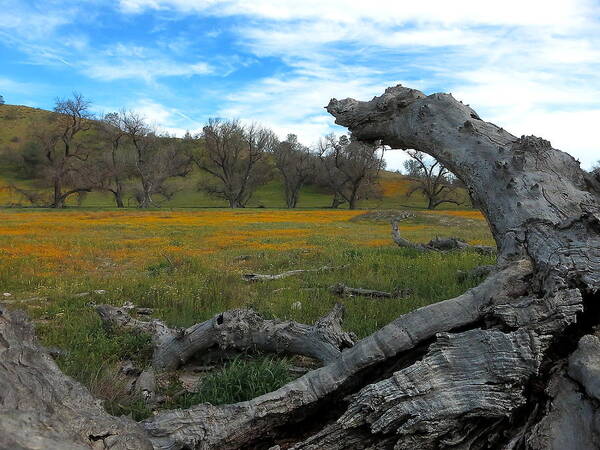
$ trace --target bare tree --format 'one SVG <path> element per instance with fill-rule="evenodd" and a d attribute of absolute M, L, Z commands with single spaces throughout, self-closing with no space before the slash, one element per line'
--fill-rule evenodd
<path fill-rule="evenodd" d="M 135 194 L 140 209 L 158 205 L 152 197 L 157 194 L 169 199 L 175 191 L 165 182 L 173 177 L 185 177 L 190 171 L 191 156 L 182 147 L 176 144 L 174 139 L 168 136 L 164 137 L 158 136 L 153 128 L 148 125 L 143 117 L 133 112 L 127 112 L 122 117 L 122 126 L 134 150 L 135 155 L 134 172 L 141 183 Z"/>
<path fill-rule="evenodd" d="M 141 189 L 137 194 L 138 206 L 141 208 L 148 208 L 154 204 L 152 199 L 153 185 L 149 168 L 149 161 L 155 149 L 156 140 L 154 132 L 142 116 L 133 112 L 129 112 L 124 115 L 122 124 L 128 138 L 132 144 L 136 153 L 135 164 L 135 170 L 141 184 Z"/>
<path fill-rule="evenodd" d="M 456 197 L 457 191 L 457 185 L 454 181 L 452 175 L 447 168 L 434 159 L 427 156 L 420 151 L 409 150 L 405 152 L 412 158 L 404 162 L 404 166 L 408 175 L 414 179 L 415 185 L 405 194 L 409 197 L 416 192 L 421 192 L 428 201 L 427 209 L 434 209 L 444 203 L 462 204 Z"/>
<path fill-rule="evenodd" d="M 297 136 L 293 134 L 289 134 L 286 140 L 280 143 L 274 148 L 273 153 L 275 164 L 283 179 L 287 208 L 295 208 L 297 205 L 301 188 L 313 177 L 315 170 L 315 158 L 311 153 L 309 149 L 298 142 Z"/>
<path fill-rule="evenodd" d="M 362 197 L 366 197 L 368 192 L 376 186 L 380 170 L 386 166 L 383 157 L 384 148 L 376 143 L 365 143 L 352 140 L 345 136 L 341 136 L 338 140 L 332 133 L 319 142 L 319 157 L 321 161 L 322 174 L 334 195 L 332 207 L 336 207 L 343 202 L 347 202 L 350 209 L 355 209 L 357 200 Z"/>
<path fill-rule="evenodd" d="M 199 168 L 214 177 L 204 180 L 200 186 L 201 189 L 210 194 L 227 200 L 231 208 L 245 207 L 256 189 L 270 179 L 271 171 L 269 166 L 264 157 L 267 151 L 271 151 L 277 143 L 277 138 L 270 130 L 254 125 L 246 127 L 234 120 L 209 119 L 208 124 L 204 126 L 201 138 L 202 146 L 194 156 L 194 161 Z"/>
<path fill-rule="evenodd" d="M 128 134 L 125 126 L 126 114 L 125 110 L 106 114 L 99 125 L 99 131 L 103 141 L 108 147 L 102 160 L 97 163 L 104 169 L 102 175 L 99 180 L 99 188 L 108 191 L 112 193 L 117 207 L 124 208 L 124 203 L 123 199 L 124 193 L 124 183 L 127 177 L 131 175 L 131 168 L 127 161 L 125 144 Z"/>
<path fill-rule="evenodd" d="M 87 168 L 84 164 L 90 154 L 90 147 L 81 137 L 83 132 L 90 129 L 92 116 L 89 111 L 90 102 L 80 94 L 75 92 L 72 98 L 66 99 L 57 99 L 54 111 L 57 113 L 49 124 L 39 126 L 33 134 L 44 154 L 42 176 L 51 185 L 53 192 L 51 207 L 56 208 L 63 208 L 68 197 L 83 192 L 88 192 L 92 189 L 85 174 Z"/>

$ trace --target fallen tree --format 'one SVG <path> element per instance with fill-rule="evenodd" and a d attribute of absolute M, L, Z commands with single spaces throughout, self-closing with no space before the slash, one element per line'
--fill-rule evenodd
<path fill-rule="evenodd" d="M 337 283 L 329 287 L 330 292 L 341 297 L 349 297 L 358 296 L 376 298 L 405 298 L 412 294 L 412 289 L 400 289 L 393 292 L 388 292 L 368 289 L 351 287 L 341 283 Z"/>
<path fill-rule="evenodd" d="M 259 281 L 269 281 L 281 279 L 289 277 L 306 273 L 316 273 L 325 271 L 329 271 L 339 269 L 346 267 L 346 266 L 337 267 L 327 266 L 323 266 L 318 268 L 312 269 L 300 269 L 292 270 L 284 272 L 277 274 L 266 274 L 248 273 L 242 275 L 242 280 L 252 282 Z"/>
<path fill-rule="evenodd" d="M 399 247 L 412 248 L 421 251 L 448 251 L 455 250 L 470 249 L 479 253 L 489 255 L 496 252 L 496 248 L 488 246 L 472 245 L 460 239 L 452 237 L 436 237 L 426 244 L 414 243 L 401 236 L 399 229 L 399 220 L 395 219 L 391 221 L 392 227 L 392 239 Z"/>
<path fill-rule="evenodd" d="M 157 370 L 176 369 L 194 356 L 213 351 L 227 352 L 231 350 L 242 351 L 255 350 L 269 353 L 292 354 L 308 356 L 327 364 L 337 358 L 343 349 L 352 346 L 356 339 L 351 333 L 344 332 L 341 325 L 345 308 L 338 302 L 328 314 L 321 318 L 312 326 L 292 321 L 267 320 L 251 309 L 236 309 L 221 313 L 206 321 L 194 325 L 186 329 L 172 329 L 160 320 L 142 321 L 131 316 L 132 305 L 117 307 L 109 305 L 97 305 L 96 310 L 104 324 L 111 329 L 122 328 L 150 334 L 154 346 L 152 366 Z"/>
<path fill-rule="evenodd" d="M 600 395 L 597 386 L 599 341 L 595 331 L 600 322 L 600 180 L 580 168 L 578 162 L 567 154 L 552 148 L 549 142 L 532 136 L 517 138 L 501 128 L 483 121 L 472 109 L 447 94 L 426 95 L 397 85 L 369 102 L 331 100 L 327 108 L 338 124 L 348 127 L 356 140 L 379 141 L 393 148 L 417 149 L 433 156 L 463 181 L 487 218 L 498 249 L 498 265 L 480 285 L 455 298 L 421 308 L 404 315 L 342 353 L 330 363 L 299 378 L 276 391 L 236 405 L 198 405 L 185 410 L 164 411 L 141 423 L 155 448 L 167 449 L 248 448 L 342 449 L 351 448 L 569 449 L 598 448 Z"/>

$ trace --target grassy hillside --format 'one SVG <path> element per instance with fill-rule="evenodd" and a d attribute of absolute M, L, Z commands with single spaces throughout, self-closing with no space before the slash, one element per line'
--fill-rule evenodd
<path fill-rule="evenodd" d="M 35 187 L 35 181 L 19 177 L 15 168 L 10 162 L 11 156 L 22 150 L 24 144 L 31 139 L 31 132 L 40 121 L 47 120 L 52 113 L 48 111 L 23 106 L 9 105 L 1 105 L 0 110 L 0 206 L 20 204 L 27 205 L 21 195 L 8 187 L 13 184 L 21 188 L 30 189 Z M 401 208 L 424 208 L 427 204 L 421 195 L 416 194 L 408 198 L 406 194 L 412 185 L 410 179 L 392 172 L 383 172 L 381 181 L 384 197 L 376 200 L 364 200 L 359 202 L 359 208 L 378 209 Z M 161 202 L 163 208 L 199 207 L 226 207 L 226 202 L 198 191 L 197 186 L 203 174 L 196 170 L 186 178 L 174 180 L 179 190 L 172 199 Z M 258 190 L 248 206 L 253 207 L 284 208 L 285 204 L 281 180 L 275 179 Z M 313 186 L 308 186 L 302 191 L 299 203 L 299 208 L 319 208 L 328 207 L 331 202 L 331 195 Z M 111 208 L 115 206 L 111 193 L 94 192 L 87 195 L 80 206 L 91 208 Z M 465 209 L 451 204 L 445 204 L 439 209 Z M 127 198 L 125 204 L 132 207 L 136 206 L 135 199 Z M 71 205 L 75 206 L 75 199 L 71 198 Z"/>

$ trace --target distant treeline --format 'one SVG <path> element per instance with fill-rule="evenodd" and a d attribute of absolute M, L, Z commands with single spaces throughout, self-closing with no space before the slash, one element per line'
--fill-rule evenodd
<path fill-rule="evenodd" d="M 187 176 L 195 170 L 203 172 L 197 187 L 212 196 L 223 199 L 233 208 L 245 207 L 257 189 L 277 176 L 283 181 L 282 196 L 289 208 L 296 208 L 303 185 L 314 185 L 331 195 L 331 207 L 347 206 L 354 210 L 359 199 L 380 198 L 383 192 L 379 184 L 380 171 L 385 168 L 384 147 L 378 142 L 364 143 L 345 136 L 325 135 L 314 149 L 300 143 L 295 135 L 289 134 L 283 142 L 269 129 L 259 125 L 245 125 L 236 120 L 209 119 L 198 135 L 187 134 L 182 138 L 161 134 L 138 113 L 123 110 L 95 118 L 90 111 L 90 101 L 77 92 L 70 98 L 57 100 L 52 114 L 47 119 L 35 122 L 19 152 L 6 153 L 10 163 L 22 176 L 32 180 L 35 188 L 25 188 L 12 185 L 11 189 L 33 205 L 63 208 L 70 197 L 84 198 L 85 194 L 94 191 L 111 193 L 117 207 L 124 207 L 127 199 L 133 199 L 140 208 L 156 207 L 178 191 L 174 178 Z M 456 181 L 444 167 L 416 152 L 408 152 L 411 159 L 405 163 L 406 172 L 416 181 L 410 193 L 420 191 L 429 201 L 430 209 L 444 202 L 455 202 Z"/>
<path fill-rule="evenodd" d="M 198 189 L 225 200 L 233 209 L 246 206 L 257 188 L 270 181 L 279 173 L 284 187 L 282 194 L 289 208 L 296 207 L 302 187 L 309 184 L 318 185 L 331 194 L 333 208 L 345 204 L 354 209 L 358 199 L 381 196 L 378 180 L 380 171 L 384 168 L 383 149 L 380 145 L 355 142 L 345 136 L 338 138 L 332 135 L 324 137 L 315 150 L 304 146 L 291 134 L 281 142 L 272 131 L 259 125 L 244 125 L 236 120 L 210 119 L 198 135 L 187 134 L 182 138 L 159 133 L 143 117 L 134 112 L 123 110 L 97 118 L 90 113 L 90 101 L 75 92 L 71 98 L 57 100 L 51 118 L 34 126 L 19 152 L 9 152 L 10 165 L 26 177 L 34 180 L 36 189 L 11 187 L 34 205 L 62 208 L 71 196 L 82 196 L 91 191 L 111 192 L 117 207 L 125 207 L 125 198 L 134 198 L 139 208 L 159 206 L 162 200 L 171 198 L 176 192 L 176 183 L 170 182 L 177 177 L 186 177 L 195 169 L 207 174 L 201 178 Z"/>

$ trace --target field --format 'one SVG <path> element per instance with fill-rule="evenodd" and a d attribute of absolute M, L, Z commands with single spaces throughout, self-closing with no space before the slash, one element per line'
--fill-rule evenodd
<path fill-rule="evenodd" d="M 63 211 L 0 209 L 0 291 L 11 306 L 25 309 L 33 319 L 43 345 L 60 348 L 59 365 L 68 374 L 85 383 L 96 396 L 106 399 L 109 410 L 142 417 L 150 412 L 118 390 L 113 374 L 120 359 L 132 359 L 142 365 L 148 361 L 148 343 L 145 337 L 107 333 L 89 302 L 120 305 L 129 300 L 139 306 L 154 308 L 154 316 L 165 320 L 169 325 L 185 327 L 207 319 L 224 310 L 241 307 L 253 308 L 265 316 L 311 323 L 329 310 L 339 300 L 347 306 L 344 327 L 362 338 L 409 310 L 463 293 L 471 284 L 457 282 L 456 271 L 492 262 L 492 258 L 469 252 L 423 253 L 396 247 L 391 240 L 389 220 L 394 211 L 376 212 L 337 210 L 286 210 L 252 209 L 241 210 L 205 209 L 201 210 L 107 211 L 68 210 Z M 479 211 L 417 212 L 415 218 L 401 222 L 403 236 L 423 243 L 436 236 L 455 236 L 477 244 L 491 244 L 491 235 Z M 241 376 L 252 389 L 263 384 L 266 391 L 288 380 L 285 365 L 290 361 L 263 357 L 256 360 L 236 360 L 206 377 L 204 386 L 222 386 L 225 379 L 236 378 L 230 385 L 241 387 Z M 373 300 L 359 297 L 341 300 L 330 293 L 328 287 L 338 282 L 357 287 L 390 291 L 407 287 L 414 292 L 406 299 Z M 274 273 L 294 269 L 315 268 L 326 265 L 338 268 L 331 271 L 305 274 L 271 282 L 251 283 L 242 280 L 242 273 Z M 238 397 L 227 391 L 216 398 L 214 388 L 203 397 L 183 396 L 167 405 L 180 406 L 198 401 L 222 402 L 241 399 L 258 394 L 255 390 L 242 388 Z M 281 373 L 268 383 L 262 378 Z"/>

